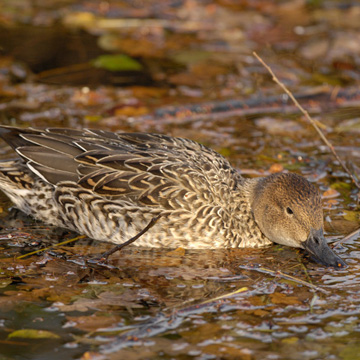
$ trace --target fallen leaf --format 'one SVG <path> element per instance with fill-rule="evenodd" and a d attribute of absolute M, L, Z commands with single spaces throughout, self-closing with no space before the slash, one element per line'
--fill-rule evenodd
<path fill-rule="evenodd" d="M 339 196 L 340 194 L 337 190 L 330 188 L 324 192 L 322 196 L 324 198 L 333 198 Z"/>
<path fill-rule="evenodd" d="M 13 332 L 8 335 L 8 338 L 19 338 L 38 339 L 58 339 L 61 337 L 56 334 L 52 332 L 44 330 L 30 329 L 20 329 L 22 330 L 17 330 Z"/>
<path fill-rule="evenodd" d="M 109 328 L 120 322 L 121 318 L 115 315 L 110 316 L 91 314 L 92 315 L 78 316 L 67 316 L 67 320 L 75 324 L 74 327 L 86 331 L 96 331 L 102 328 Z"/>
<path fill-rule="evenodd" d="M 92 63 L 95 67 L 105 69 L 111 71 L 139 71 L 142 69 L 142 65 L 134 59 L 126 55 L 122 54 L 117 54 L 115 55 L 102 55 L 93 60 Z"/>
<path fill-rule="evenodd" d="M 185 254 L 185 249 L 181 247 L 178 248 L 172 251 L 167 252 L 166 256 L 184 256 Z"/>
<path fill-rule="evenodd" d="M 272 294 L 270 294 L 270 296 L 272 303 L 276 304 L 293 305 L 300 305 L 301 303 L 298 299 L 297 297 L 292 296 L 288 296 L 282 293 L 276 292 Z"/>
<path fill-rule="evenodd" d="M 261 317 L 263 317 L 267 315 L 269 315 L 269 311 L 264 310 L 260 309 L 258 309 L 254 311 L 254 315 Z"/>
<path fill-rule="evenodd" d="M 281 340 L 281 342 L 287 344 L 291 344 L 289 345 L 297 343 L 299 340 L 299 338 L 297 337 L 289 337 L 291 338 L 286 338 Z"/>
<path fill-rule="evenodd" d="M 344 219 L 349 221 L 356 222 L 359 220 L 359 216 L 358 211 L 354 211 L 344 210 L 345 216 L 344 214 Z"/>
<path fill-rule="evenodd" d="M 89 352 L 86 352 L 82 355 L 81 360 L 102 360 L 109 359 L 106 356 L 96 352 L 92 352 L 88 351 Z"/>
<path fill-rule="evenodd" d="M 278 173 L 283 171 L 284 169 L 282 165 L 280 164 L 274 163 L 276 164 L 272 164 L 269 169 L 269 172 L 273 174 L 274 173 Z"/>

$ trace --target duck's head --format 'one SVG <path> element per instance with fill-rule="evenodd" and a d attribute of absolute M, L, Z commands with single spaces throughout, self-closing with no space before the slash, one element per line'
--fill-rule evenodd
<path fill-rule="evenodd" d="M 276 243 L 305 249 L 320 262 L 325 265 L 340 268 L 347 267 L 346 263 L 329 248 L 323 234 L 323 214 L 320 195 L 316 187 L 299 175 L 288 173 L 281 173 L 279 174 L 274 174 L 259 180 L 255 186 L 252 201 L 252 209 L 256 222 L 263 233 L 268 239 Z"/>

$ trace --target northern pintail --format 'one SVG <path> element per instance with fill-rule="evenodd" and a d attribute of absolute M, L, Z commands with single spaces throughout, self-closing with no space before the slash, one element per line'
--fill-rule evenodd
<path fill-rule="evenodd" d="M 15 149 L 20 158 L 13 160 L 0 162 L 0 188 L 12 200 L 16 207 L 35 218 L 53 225 L 67 228 L 95 239 L 119 244 L 138 233 L 155 217 L 161 215 L 156 224 L 133 244 L 140 246 L 177 248 L 181 247 L 189 249 L 261 247 L 276 243 L 305 249 L 326 266 L 345 267 L 346 263 L 329 248 L 323 234 L 323 215 L 320 196 L 317 188 L 301 176 L 290 173 L 278 173 L 262 178 L 247 179 L 241 176 L 222 155 L 192 140 L 155 134 L 139 133 L 115 133 L 99 130 L 80 130 L 56 128 L 41 130 L 0 126 L 0 136 Z"/>

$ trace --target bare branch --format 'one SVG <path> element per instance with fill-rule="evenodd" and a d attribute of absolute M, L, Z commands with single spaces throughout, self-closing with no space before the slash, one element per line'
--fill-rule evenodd
<path fill-rule="evenodd" d="M 290 98 L 298 109 L 304 114 L 306 118 L 315 129 L 320 136 L 323 141 L 328 147 L 342 167 L 352 180 L 356 187 L 360 189 L 360 185 L 354 175 L 350 171 L 346 165 L 338 155 L 335 150 L 333 145 L 329 142 L 322 131 L 306 110 L 301 106 L 297 100 L 290 91 L 276 76 L 272 70 L 262 59 L 255 51 L 253 54 L 259 61 L 268 71 L 272 77 L 273 81 L 279 85 Z"/>

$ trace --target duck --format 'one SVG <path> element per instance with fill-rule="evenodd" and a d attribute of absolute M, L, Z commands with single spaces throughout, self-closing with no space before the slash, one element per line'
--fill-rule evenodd
<path fill-rule="evenodd" d="M 236 248 L 261 248 L 274 243 L 304 249 L 323 265 L 341 269 L 348 266 L 328 245 L 324 235 L 321 199 L 318 189 L 299 174 L 282 172 L 256 178 L 245 178 L 219 153 L 192 140 L 151 133 L 117 133 L 96 129 L 85 129 L 51 128 L 41 129 L 0 126 L 0 137 L 14 149 L 18 158 L 0 161 L 0 189 L 7 195 L 17 208 L 36 219 L 57 227 L 69 229 L 97 240 L 119 244 L 141 232 L 153 218 L 158 218 L 155 224 L 133 244 L 141 247 L 199 249 Z"/>

